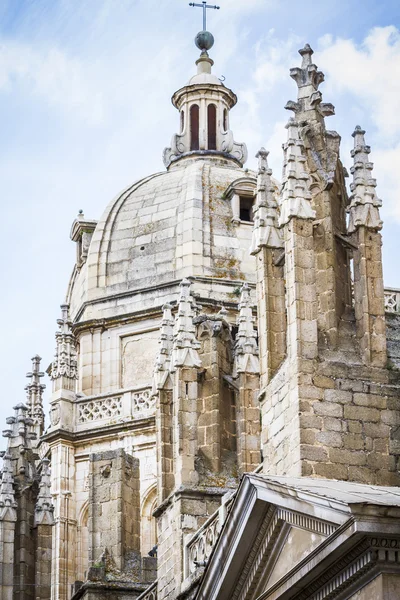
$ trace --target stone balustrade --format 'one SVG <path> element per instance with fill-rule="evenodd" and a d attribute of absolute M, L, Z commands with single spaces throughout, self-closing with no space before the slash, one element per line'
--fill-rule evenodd
<path fill-rule="evenodd" d="M 200 528 L 187 542 L 185 546 L 185 578 L 190 577 L 200 567 L 205 567 L 224 523 L 228 512 L 234 500 L 234 495 L 230 495 L 222 503 L 220 507 Z"/>
<path fill-rule="evenodd" d="M 400 313 L 400 289 L 389 288 L 385 288 L 384 292 L 385 302 L 385 311 L 393 313 Z"/>
<path fill-rule="evenodd" d="M 157 600 L 157 579 L 156 581 L 152 583 L 148 589 L 139 596 L 137 600 Z"/>
<path fill-rule="evenodd" d="M 147 387 L 133 388 L 116 392 L 88 397 L 80 398 L 75 403 L 77 430 L 79 431 L 94 427 L 108 425 L 115 423 L 136 419 L 146 418 L 155 414 L 155 399 L 151 394 L 151 387 Z"/>

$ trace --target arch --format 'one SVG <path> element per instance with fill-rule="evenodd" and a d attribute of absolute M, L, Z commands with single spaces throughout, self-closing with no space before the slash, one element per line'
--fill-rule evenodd
<path fill-rule="evenodd" d="M 156 521 L 153 515 L 157 502 L 157 488 L 155 483 L 152 487 L 147 490 L 144 496 L 141 507 L 141 552 L 142 556 L 147 556 L 147 555 L 157 543 L 157 536 Z"/>
<path fill-rule="evenodd" d="M 182 134 L 184 130 L 185 122 L 185 115 L 184 110 L 181 110 L 180 115 L 180 133 Z"/>
<path fill-rule="evenodd" d="M 89 503 L 87 500 L 83 505 L 79 513 L 77 529 L 77 559 L 76 563 L 78 568 L 77 580 L 82 581 L 86 581 L 89 564 L 89 530 L 88 526 L 89 512 Z"/>
<path fill-rule="evenodd" d="M 227 132 L 228 130 L 228 110 L 225 108 L 223 112 L 223 128 L 224 132 Z"/>
<path fill-rule="evenodd" d="M 208 128 L 207 126 L 208 136 L 208 150 L 217 150 L 216 129 L 216 120 L 217 110 L 215 104 L 209 104 L 207 108 L 207 120 Z"/>
<path fill-rule="evenodd" d="M 197 104 L 193 104 L 190 108 L 190 150 L 199 150 L 199 107 Z"/>

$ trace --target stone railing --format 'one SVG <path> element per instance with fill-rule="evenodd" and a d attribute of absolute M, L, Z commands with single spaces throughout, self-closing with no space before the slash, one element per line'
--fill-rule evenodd
<path fill-rule="evenodd" d="M 385 311 L 393 313 L 400 313 L 400 290 L 392 288 L 385 288 L 384 292 L 385 302 Z"/>
<path fill-rule="evenodd" d="M 82 430 L 92 427 L 105 426 L 103 425 L 144 418 L 155 414 L 155 398 L 151 396 L 151 388 L 147 386 L 146 387 L 134 388 L 106 394 L 80 398 L 75 402 L 75 422 L 77 425 L 77 430 Z"/>
<path fill-rule="evenodd" d="M 151 584 L 149 588 L 139 596 L 137 600 L 157 600 L 157 579 L 155 582 Z"/>
<path fill-rule="evenodd" d="M 224 523 L 235 496 L 231 495 L 223 501 L 220 507 L 202 526 L 185 544 L 185 579 L 194 573 L 200 567 L 205 567 Z"/>

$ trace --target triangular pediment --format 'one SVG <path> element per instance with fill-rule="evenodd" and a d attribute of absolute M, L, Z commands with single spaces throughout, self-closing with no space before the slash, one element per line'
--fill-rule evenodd
<path fill-rule="evenodd" d="M 357 483 L 307 478 L 278 477 L 248 474 L 242 480 L 231 509 L 211 554 L 195 600 L 280 600 L 317 598 L 311 592 L 321 594 L 318 598 L 330 597 L 332 589 L 339 590 L 344 580 L 350 586 L 354 572 L 360 574 L 374 566 L 368 546 L 386 547 L 390 542 L 385 538 L 387 511 L 390 506 L 390 527 L 391 535 L 398 531 L 399 540 L 391 541 L 392 546 L 400 549 L 400 493 L 398 488 L 387 488 Z M 383 537 L 371 537 L 371 518 Z M 353 561 L 358 552 L 364 553 L 359 560 Z"/>

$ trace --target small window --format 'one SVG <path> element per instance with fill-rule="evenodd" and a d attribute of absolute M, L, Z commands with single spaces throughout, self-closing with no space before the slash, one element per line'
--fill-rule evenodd
<path fill-rule="evenodd" d="M 180 133 L 183 133 L 184 129 L 185 121 L 184 115 L 184 111 L 182 110 L 180 114 Z"/>
<path fill-rule="evenodd" d="M 228 131 L 228 113 L 226 107 L 223 112 L 223 128 L 225 132 Z"/>
<path fill-rule="evenodd" d="M 193 150 L 199 150 L 199 105 L 195 104 L 190 107 L 190 121 L 191 143 L 190 148 L 193 152 Z"/>
<path fill-rule="evenodd" d="M 253 199 L 249 197 L 241 196 L 240 197 L 240 220 L 242 221 L 249 222 L 253 222 Z"/>
<path fill-rule="evenodd" d="M 207 106 L 208 120 L 208 150 L 216 150 L 216 107 L 213 103 Z"/>

